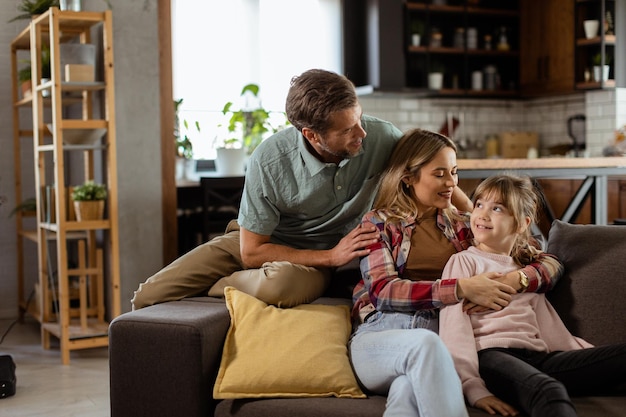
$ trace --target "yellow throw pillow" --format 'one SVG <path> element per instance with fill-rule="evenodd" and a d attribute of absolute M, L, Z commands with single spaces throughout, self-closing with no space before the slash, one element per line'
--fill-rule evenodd
<path fill-rule="evenodd" d="M 347 343 L 351 329 L 349 307 L 312 304 L 306 304 L 287 309 L 282 309 L 265 303 L 232 287 L 226 287 L 224 291 L 226 303 L 231 317 L 231 324 L 227 334 L 220 367 L 213 393 L 215 399 L 281 397 L 325 397 L 366 398 L 357 383 L 348 358 Z"/>

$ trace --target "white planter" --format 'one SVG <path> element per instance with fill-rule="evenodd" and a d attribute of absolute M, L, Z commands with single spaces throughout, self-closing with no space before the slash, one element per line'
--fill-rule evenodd
<path fill-rule="evenodd" d="M 411 41 L 412 46 L 420 46 L 421 42 L 421 38 L 420 34 L 414 33 L 416 34 L 412 34 Z"/>
<path fill-rule="evenodd" d="M 586 38 L 589 39 L 596 37 L 598 33 L 599 25 L 599 21 L 597 20 L 586 20 L 583 22 L 584 26 L 584 30 Z"/>
<path fill-rule="evenodd" d="M 243 176 L 245 173 L 245 166 L 246 156 L 245 149 L 241 148 L 217 148 L 217 157 L 215 162 L 216 166 L 216 172 L 222 176 Z"/>
<path fill-rule="evenodd" d="M 428 78 L 428 88 L 434 90 L 439 90 L 442 88 L 443 82 L 443 73 L 439 72 L 432 72 L 434 73 L 429 73 Z"/>
<path fill-rule="evenodd" d="M 594 66 L 593 69 L 593 74 L 594 80 L 595 82 L 606 81 L 609 79 L 610 66 L 608 65 L 604 65 L 603 67 L 599 66 Z"/>

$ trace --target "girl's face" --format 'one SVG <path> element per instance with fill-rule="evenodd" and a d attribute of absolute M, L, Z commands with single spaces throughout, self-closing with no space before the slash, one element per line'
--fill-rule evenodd
<path fill-rule="evenodd" d="M 419 179 L 411 178 L 405 178 L 403 181 L 412 187 L 413 196 L 416 200 L 419 211 L 423 212 L 433 207 L 443 209 L 451 206 L 451 199 L 454 188 L 458 182 L 456 153 L 452 148 L 446 147 L 438 152 L 432 160 L 421 168 L 420 172 Z"/>
<path fill-rule="evenodd" d="M 517 229 L 516 229 L 514 216 L 495 193 L 491 193 L 476 200 L 470 219 L 471 228 L 478 248 L 484 251 L 499 254 L 510 255 L 518 233 L 524 230 L 530 221 L 530 218 Z"/>

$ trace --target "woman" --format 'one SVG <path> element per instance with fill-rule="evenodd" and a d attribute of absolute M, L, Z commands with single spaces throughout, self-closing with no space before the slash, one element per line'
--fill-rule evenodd
<path fill-rule="evenodd" d="M 357 328 L 350 341 L 351 360 L 357 376 L 366 390 L 388 396 L 385 416 L 467 416 L 459 380 L 448 352 L 438 336 L 438 308 L 463 301 L 465 311 L 500 310 L 508 305 L 513 294 L 522 289 L 540 292 L 550 290 L 563 271 L 559 267 L 553 275 L 542 265 L 545 255 L 523 269 L 505 274 L 495 271 L 481 274 L 466 280 L 440 279 L 441 273 L 450 256 L 471 246 L 471 232 L 467 224 L 468 214 L 458 212 L 450 202 L 458 184 L 455 144 L 448 138 L 432 132 L 416 129 L 405 134 L 395 148 L 385 172 L 372 210 L 363 217 L 363 226 L 374 226 L 380 231 L 379 240 L 368 247 L 370 253 L 361 259 L 362 280 L 355 288 L 353 314 Z"/>
<path fill-rule="evenodd" d="M 452 355 L 468 403 L 489 413 L 512 417 L 522 410 L 529 416 L 546 416 L 575 417 L 577 414 L 569 395 L 591 395 L 595 393 L 607 393 L 626 381 L 626 344 L 597 347 L 571 335 L 543 293 L 521 293 L 515 295 L 507 308 L 499 311 L 468 315 L 457 305 L 447 306 L 441 310 L 440 335 Z M 487 270 L 515 270 L 541 255 L 528 231 L 534 219 L 539 200 L 530 178 L 504 174 L 487 178 L 477 188 L 475 194 L 475 207 L 471 214 L 470 223 L 476 245 L 463 252 L 452 255 L 441 276 L 468 277 Z"/>

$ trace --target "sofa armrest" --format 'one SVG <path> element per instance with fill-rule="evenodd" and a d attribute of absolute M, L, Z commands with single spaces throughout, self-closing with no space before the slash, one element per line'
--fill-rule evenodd
<path fill-rule="evenodd" d="M 212 416 L 215 403 L 212 397 L 212 389 L 220 363 L 223 344 L 230 322 L 229 314 L 223 300 L 202 297 L 160 304 L 124 314 L 112 321 L 109 330 L 109 349 L 111 417 L 133 417 L 167 415 L 179 415 L 189 417 Z"/>

